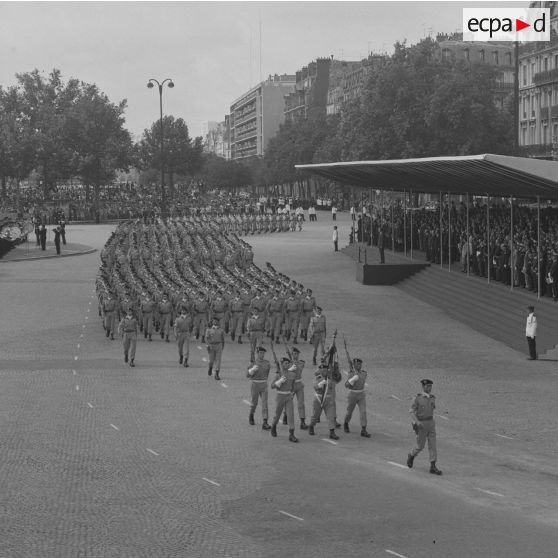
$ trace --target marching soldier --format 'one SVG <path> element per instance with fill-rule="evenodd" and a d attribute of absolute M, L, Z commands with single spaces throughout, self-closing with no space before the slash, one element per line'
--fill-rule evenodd
<path fill-rule="evenodd" d="M 203 292 L 200 290 L 198 299 L 194 302 L 193 307 L 193 328 L 195 331 L 196 339 L 199 339 L 200 331 L 202 336 L 202 343 L 206 342 L 204 333 L 207 327 L 207 323 L 208 303 Z"/>
<path fill-rule="evenodd" d="M 309 329 L 310 340 L 314 348 L 313 355 L 313 364 L 316 365 L 316 360 L 318 348 L 320 345 L 322 357 L 326 351 L 324 346 L 326 337 L 326 317 L 322 313 L 322 308 L 318 306 L 315 310 L 315 314 L 311 319 Z"/>
<path fill-rule="evenodd" d="M 158 306 L 159 313 L 160 319 L 160 333 L 161 339 L 165 339 L 166 342 L 169 342 L 169 334 L 171 318 L 173 307 L 171 302 L 166 294 L 162 294 L 162 299 Z"/>
<path fill-rule="evenodd" d="M 290 356 L 292 359 L 292 364 L 296 366 L 296 376 L 293 389 L 293 407 L 295 396 L 297 400 L 297 408 L 300 421 L 300 430 L 307 430 L 308 426 L 305 422 L 305 412 L 304 389 L 304 384 L 302 380 L 302 374 L 305 364 L 304 360 L 299 359 L 300 353 L 299 349 L 297 347 L 293 347 L 290 352 Z M 285 412 L 283 418 L 283 424 L 287 424 L 289 420 Z"/>
<path fill-rule="evenodd" d="M 272 297 L 268 302 L 267 307 L 267 315 L 269 316 L 270 324 L 270 329 L 269 333 L 271 338 L 278 342 L 279 342 L 279 337 L 281 330 L 281 326 L 283 318 L 283 310 L 284 302 L 278 295 L 276 290 Z"/>
<path fill-rule="evenodd" d="M 225 343 L 225 335 L 223 329 L 219 328 L 219 323 L 217 318 L 212 319 L 212 326 L 206 329 L 205 335 L 204 337 L 207 343 L 207 347 L 209 358 L 209 362 L 208 375 L 211 376 L 214 368 L 215 368 L 215 380 L 220 380 L 219 372 L 220 370 L 222 353 Z"/>
<path fill-rule="evenodd" d="M 299 442 L 294 433 L 294 419 L 293 396 L 293 389 L 296 376 L 296 365 L 293 365 L 288 357 L 283 357 L 280 366 L 278 364 L 275 378 L 271 385 L 272 389 L 277 389 L 275 414 L 271 428 L 271 435 L 277 438 L 277 425 L 282 413 L 284 409 L 288 417 L 289 433 L 289 441 L 294 442 Z"/>
<path fill-rule="evenodd" d="M 211 319 L 217 318 L 219 323 L 219 327 L 223 329 L 225 320 L 225 314 L 227 310 L 227 304 L 223 298 L 221 290 L 217 294 L 215 299 L 211 302 L 210 309 Z"/>
<path fill-rule="evenodd" d="M 430 462 L 430 474 L 442 475 L 442 471 L 436 467 L 437 454 L 436 441 L 436 435 L 434 418 L 435 402 L 435 396 L 431 393 L 432 389 L 433 381 L 428 379 L 424 379 L 420 381 L 424 391 L 416 396 L 411 407 L 410 412 L 413 419 L 413 429 L 416 434 L 416 446 L 408 455 L 407 460 L 407 464 L 409 468 L 413 467 L 415 457 L 419 452 L 423 450 L 427 440 L 428 446 Z"/>
<path fill-rule="evenodd" d="M 261 399 L 262 417 L 263 421 L 262 430 L 270 430 L 271 428 L 268 423 L 268 378 L 270 370 L 270 363 L 265 358 L 266 349 L 260 345 L 257 352 L 257 358 L 253 365 L 248 368 L 247 376 L 251 381 L 251 404 L 249 416 L 249 425 L 255 425 L 254 415 L 259 399 Z"/>
<path fill-rule="evenodd" d="M 121 321 L 118 328 L 118 331 L 122 337 L 124 356 L 124 362 L 129 364 L 132 368 L 136 365 L 134 363 L 137 341 L 137 331 L 138 327 L 137 322 L 133 315 L 131 307 L 127 311 L 126 316 Z"/>
<path fill-rule="evenodd" d="M 234 341 L 238 330 L 239 334 L 238 339 L 238 343 L 242 344 L 241 338 L 242 334 L 242 325 L 244 308 L 244 304 L 240 298 L 237 291 L 234 296 L 230 303 L 229 309 L 230 313 L 229 332 L 231 336 L 231 340 Z"/>
<path fill-rule="evenodd" d="M 247 326 L 250 342 L 250 362 L 254 362 L 256 347 L 262 344 L 263 340 L 265 321 L 264 315 L 259 313 L 257 309 L 254 309 L 252 316 L 248 321 Z"/>
<path fill-rule="evenodd" d="M 106 333 L 106 337 L 110 337 L 114 341 L 115 324 L 116 320 L 116 301 L 109 292 L 103 301 L 102 308 L 103 313 L 104 317 L 104 325 Z"/>
<path fill-rule="evenodd" d="M 187 309 L 183 306 L 180 310 L 180 315 L 175 319 L 174 326 L 174 333 L 177 343 L 179 355 L 179 364 L 183 364 L 184 367 L 188 367 L 189 350 L 190 340 L 190 334 L 192 326 L 192 320 L 191 315 L 187 313 Z"/>
<path fill-rule="evenodd" d="M 152 341 L 153 325 L 153 314 L 155 303 L 151 298 L 149 294 L 147 294 L 141 303 L 141 311 L 143 323 L 143 328 L 144 338 L 149 338 L 149 341 Z"/>
<path fill-rule="evenodd" d="M 308 341 L 308 330 L 311 318 L 316 307 L 316 303 L 315 299 L 312 295 L 312 289 L 307 289 L 305 297 L 301 300 L 301 318 L 300 322 L 301 332 L 301 337 L 303 337 L 305 341 Z"/>
<path fill-rule="evenodd" d="M 367 371 L 362 369 L 362 360 L 359 358 L 354 358 L 351 360 L 347 349 L 345 345 L 350 372 L 347 380 L 344 385 L 348 389 L 347 404 L 347 409 L 343 425 L 345 434 L 350 432 L 349 425 L 355 406 L 358 404 L 361 429 L 360 435 L 369 439 L 370 435 L 367 431 L 367 423 L 366 402 L 365 385 L 367 377 Z"/>
<path fill-rule="evenodd" d="M 289 340 L 292 333 L 293 339 L 293 343 L 297 344 L 297 332 L 300 309 L 300 302 L 295 297 L 295 291 L 291 289 L 289 297 L 285 302 L 284 308 L 285 312 L 285 331 L 286 339 Z"/>

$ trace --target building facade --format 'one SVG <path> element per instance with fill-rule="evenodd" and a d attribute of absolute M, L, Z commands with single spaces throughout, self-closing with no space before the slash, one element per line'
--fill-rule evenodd
<path fill-rule="evenodd" d="M 240 160 L 253 157 L 262 157 L 269 141 L 276 134 L 285 118 L 284 111 L 284 96 L 294 89 L 295 81 L 295 76 L 285 74 L 280 76 L 275 74 L 251 89 L 231 104 L 230 111 L 230 156 L 232 160 Z"/>
<path fill-rule="evenodd" d="M 205 123 L 202 122 L 202 128 L 203 148 L 205 153 L 211 153 L 229 160 L 230 158 L 229 123 L 228 114 L 223 122 L 211 122 L 209 126 L 204 126 Z"/>
<path fill-rule="evenodd" d="M 550 41 L 525 43 L 519 47 L 519 143 L 521 155 L 549 159 L 558 159 L 558 6 L 553 2 L 533 2 L 530 7 L 546 7 L 551 9 L 551 32 Z"/>

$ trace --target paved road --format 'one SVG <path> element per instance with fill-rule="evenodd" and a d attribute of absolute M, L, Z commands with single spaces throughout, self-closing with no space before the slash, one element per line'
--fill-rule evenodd
<path fill-rule="evenodd" d="M 322 422 L 314 439 L 299 431 L 300 444 L 288 443 L 286 427 L 281 426 L 276 440 L 260 429 L 259 412 L 255 428 L 247 423 L 246 345 L 227 344 L 221 383 L 207 376 L 204 350 L 192 344 L 191 369 L 178 367 L 175 344 L 139 342 L 136 369 L 123 365 L 121 343 L 104 338 L 93 291 L 99 253 L 65 258 L 0 263 L 2 310 L 0 324 L 0 419 L 2 423 L 0 534 L 0 557 L 285 557 L 463 557 L 555 557 L 558 540 L 555 395 L 558 384 L 553 363 L 526 363 L 525 357 L 446 317 L 443 313 L 390 287 L 365 287 L 355 282 L 354 263 L 342 254 L 332 252 L 331 221 L 321 219 L 301 233 L 251 237 L 258 263 L 267 262 L 313 289 L 328 316 L 330 332 L 335 327 L 348 338 L 352 353 L 361 355 L 369 372 L 369 440 L 361 439 L 354 417 L 351 432 L 333 445 Z M 420 454 L 412 471 L 403 464 L 412 440 L 408 415 L 409 400 L 424 375 L 432 378 L 439 403 L 438 431 L 441 479 L 428 474 L 426 455 Z M 113 226 L 71 225 L 67 235 L 74 243 L 101 248 Z M 349 237 L 346 216 L 340 214 L 340 239 Z M 343 387 L 339 387 L 338 414 L 343 415 Z M 306 362 L 312 361 L 308 345 L 301 345 Z M 307 387 L 307 408 L 312 397 Z"/>

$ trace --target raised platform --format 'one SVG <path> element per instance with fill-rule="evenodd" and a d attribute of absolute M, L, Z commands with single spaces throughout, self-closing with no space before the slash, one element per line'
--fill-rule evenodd
<path fill-rule="evenodd" d="M 405 279 L 431 265 L 427 263 L 392 264 L 394 263 L 378 264 L 367 264 L 356 262 L 356 280 L 365 285 L 393 285 Z"/>

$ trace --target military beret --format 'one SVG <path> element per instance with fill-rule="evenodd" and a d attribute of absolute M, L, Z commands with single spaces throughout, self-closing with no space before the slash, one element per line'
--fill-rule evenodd
<path fill-rule="evenodd" d="M 356 363 L 361 363 L 363 362 L 362 359 L 355 357 L 354 359 L 353 357 L 353 362 Z"/>
<path fill-rule="evenodd" d="M 281 362 L 289 362 L 290 364 L 291 360 L 287 357 L 282 357 Z"/>
<path fill-rule="evenodd" d="M 433 383 L 433 381 L 429 379 L 422 379 L 420 383 L 424 386 L 427 385 L 432 385 Z"/>
<path fill-rule="evenodd" d="M 322 311 L 322 308 L 319 306 L 317 306 L 316 309 L 318 311 Z"/>
<path fill-rule="evenodd" d="M 266 352 L 266 351 L 265 347 L 261 346 L 257 348 L 257 351 L 261 351 Z"/>
<path fill-rule="evenodd" d="M 293 352 L 300 353 L 300 350 L 296 347 L 294 347 L 290 350 Z"/>

